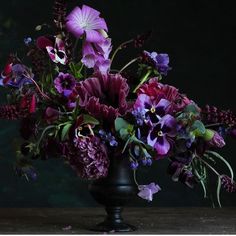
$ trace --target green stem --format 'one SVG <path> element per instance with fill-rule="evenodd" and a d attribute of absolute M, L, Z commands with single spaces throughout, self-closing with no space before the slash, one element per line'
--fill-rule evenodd
<path fill-rule="evenodd" d="M 129 40 L 119 45 L 118 47 L 114 52 L 111 58 L 111 63 L 112 63 L 115 57 L 119 51 L 123 49 L 125 45 L 130 43 L 133 42 L 133 38 L 132 40 Z"/>
<path fill-rule="evenodd" d="M 152 70 L 148 70 L 144 77 L 143 77 L 141 81 L 138 85 L 133 91 L 134 94 L 142 84 L 146 82 L 152 72 Z"/>
<path fill-rule="evenodd" d="M 51 126 L 46 127 L 43 131 L 37 143 L 37 146 L 38 148 L 45 134 L 48 130 L 57 127 L 55 125 L 51 125 Z"/>
<path fill-rule="evenodd" d="M 201 158 L 202 157 L 197 156 L 200 160 L 202 163 L 203 163 L 209 168 L 218 176 L 220 176 L 220 175 L 211 165 Z"/>
<path fill-rule="evenodd" d="M 135 58 L 126 64 L 119 72 L 120 74 L 122 72 L 131 65 L 137 61 L 138 61 L 139 57 L 137 58 Z"/>
<path fill-rule="evenodd" d="M 206 129 L 207 128 L 218 126 L 223 125 L 223 123 L 217 123 L 213 124 L 205 125 Z"/>
<path fill-rule="evenodd" d="M 137 181 L 136 174 L 136 170 L 133 170 L 133 175 L 135 184 L 138 186 L 139 186 L 138 182 Z"/>

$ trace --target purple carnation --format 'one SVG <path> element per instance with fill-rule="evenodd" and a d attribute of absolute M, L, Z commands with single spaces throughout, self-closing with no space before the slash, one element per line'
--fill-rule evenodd
<path fill-rule="evenodd" d="M 67 97 L 71 94 L 76 85 L 76 81 L 74 77 L 71 75 L 67 73 L 65 74 L 61 72 L 60 72 L 58 76 L 54 81 L 54 85 L 58 92 L 58 93 L 62 94 Z"/>
<path fill-rule="evenodd" d="M 103 144 L 99 138 L 94 136 L 90 137 L 86 136 L 88 137 L 81 137 L 75 138 L 74 143 L 74 144 L 76 148 L 76 153 L 69 158 L 69 162 L 71 166 L 75 169 L 80 177 L 87 179 L 100 179 L 98 178 L 106 177 L 108 173 L 109 162 L 109 158 L 108 158 L 106 146 Z"/>

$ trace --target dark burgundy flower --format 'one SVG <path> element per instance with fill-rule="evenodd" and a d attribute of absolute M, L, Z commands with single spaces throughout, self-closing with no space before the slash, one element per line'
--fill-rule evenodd
<path fill-rule="evenodd" d="M 125 78 L 118 74 L 109 74 L 104 76 L 102 75 L 98 75 L 95 77 L 86 79 L 85 81 L 81 81 L 77 89 L 79 97 L 80 106 L 84 108 L 93 116 L 99 119 L 105 120 L 111 123 L 120 115 L 124 115 L 129 109 L 126 99 L 128 95 L 129 91 L 129 87 L 127 83 Z"/>
<path fill-rule="evenodd" d="M 60 112 L 56 109 L 49 107 L 48 107 L 45 112 L 44 116 L 44 120 L 49 124 L 50 124 L 57 120 L 59 117 Z"/>
<path fill-rule="evenodd" d="M 108 158 L 106 146 L 103 144 L 99 138 L 94 136 L 90 137 L 86 136 L 88 137 L 79 137 L 74 139 L 75 146 L 77 150 L 76 155 L 69 160 L 71 166 L 77 171 L 78 175 L 82 177 L 82 178 L 91 179 L 96 179 L 104 177 L 106 177 L 108 173 L 109 162 L 109 158 Z"/>

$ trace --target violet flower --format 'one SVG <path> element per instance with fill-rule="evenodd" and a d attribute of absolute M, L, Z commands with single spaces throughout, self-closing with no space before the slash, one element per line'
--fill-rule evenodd
<path fill-rule="evenodd" d="M 157 154 L 162 156 L 167 154 L 171 147 L 170 142 L 168 139 L 168 138 L 172 138 L 176 136 L 177 132 L 177 122 L 175 118 L 170 115 L 167 114 L 151 129 L 147 138 L 147 142 L 148 144 L 156 149 Z"/>
<path fill-rule="evenodd" d="M 209 145 L 213 147 L 221 148 L 225 146 L 225 142 L 223 138 L 218 132 L 214 131 L 214 134 L 211 140 L 207 142 L 208 144 Z"/>
<path fill-rule="evenodd" d="M 144 56 L 147 61 L 148 62 L 152 64 L 159 73 L 164 75 L 166 76 L 168 71 L 171 70 L 171 67 L 169 67 L 169 58 L 168 54 L 159 54 L 155 52 L 149 53 L 151 52 L 144 51 Z"/>
<path fill-rule="evenodd" d="M 150 183 L 149 185 L 139 185 L 138 188 L 140 192 L 139 191 L 138 196 L 148 201 L 152 201 L 153 199 L 153 194 L 158 193 L 161 189 L 158 185 L 154 183 Z"/>
<path fill-rule="evenodd" d="M 86 36 L 86 41 L 95 43 L 102 42 L 104 39 L 104 31 L 108 31 L 106 23 L 104 19 L 100 17 L 100 12 L 88 6 L 84 5 L 83 4 L 82 8 L 76 7 L 75 8 L 67 17 L 66 28 L 67 26 L 68 31 L 72 33 L 75 37 L 79 38 L 85 34 Z"/>
<path fill-rule="evenodd" d="M 54 85 L 58 93 L 62 94 L 66 97 L 69 97 L 71 94 L 76 85 L 76 81 L 74 77 L 71 75 L 67 73 L 65 74 L 61 72 L 60 72 L 56 79 L 54 81 Z"/>
<path fill-rule="evenodd" d="M 115 138 L 110 132 L 106 132 L 103 130 L 99 130 L 99 134 L 101 138 L 104 142 L 108 142 L 111 147 L 115 147 L 118 146 L 118 143 Z"/>
<path fill-rule="evenodd" d="M 150 97 L 145 94 L 140 94 L 137 99 L 134 105 L 134 112 L 132 113 L 139 113 L 139 115 L 142 115 L 143 112 L 145 112 L 145 116 L 148 122 L 149 119 L 152 123 L 158 123 L 161 118 L 162 117 L 166 114 L 170 103 L 168 100 L 164 99 L 161 99 L 157 104 L 154 100 L 153 102 Z"/>

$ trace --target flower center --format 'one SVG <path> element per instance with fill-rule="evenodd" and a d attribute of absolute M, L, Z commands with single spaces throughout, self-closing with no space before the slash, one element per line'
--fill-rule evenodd
<path fill-rule="evenodd" d="M 156 111 L 155 107 L 153 107 L 150 109 L 151 113 L 155 113 Z"/>
<path fill-rule="evenodd" d="M 158 133 L 158 136 L 162 137 L 164 135 L 162 131 L 158 131 L 157 135 Z"/>

